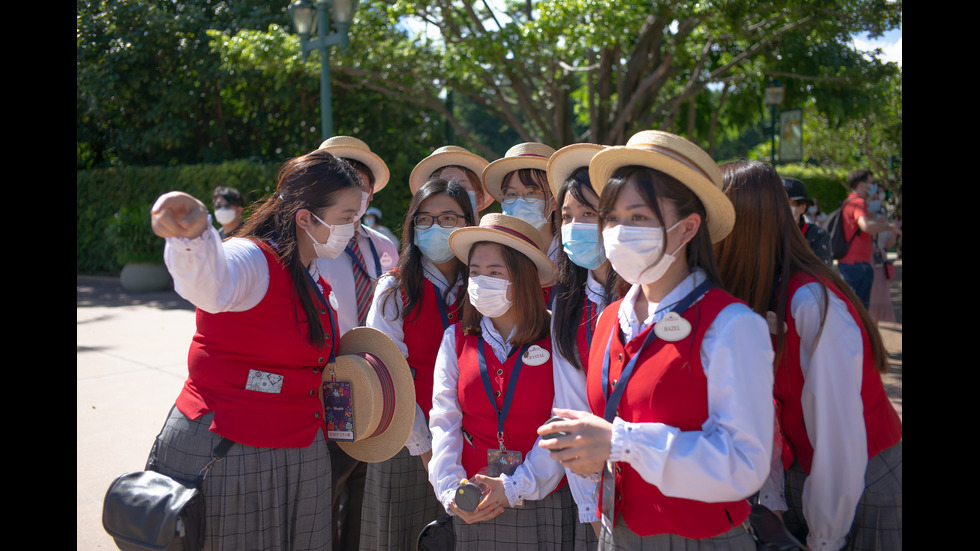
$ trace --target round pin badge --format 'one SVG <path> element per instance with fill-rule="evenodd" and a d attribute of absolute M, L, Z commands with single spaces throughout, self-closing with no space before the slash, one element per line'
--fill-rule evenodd
<path fill-rule="evenodd" d="M 658 338 L 666 341 L 675 342 L 686 338 L 691 332 L 691 324 L 675 312 L 670 312 L 654 325 L 654 331 Z"/>
<path fill-rule="evenodd" d="M 774 335 L 777 334 L 778 321 L 777 314 L 773 311 L 767 311 L 766 315 L 766 319 L 770 333 Z M 783 324 L 783 334 L 788 330 L 788 325 L 784 320 Z"/>
<path fill-rule="evenodd" d="M 379 260 L 381 265 L 386 268 L 392 266 L 394 262 L 392 258 L 387 252 L 383 252 Z"/>
<path fill-rule="evenodd" d="M 537 345 L 531 345 L 522 358 L 525 365 L 537 366 L 547 362 L 550 357 L 550 353 L 546 350 Z"/>
<path fill-rule="evenodd" d="M 339 307 L 339 303 L 334 291 L 332 289 L 331 291 L 328 298 L 328 299 L 332 308 L 336 311 Z"/>

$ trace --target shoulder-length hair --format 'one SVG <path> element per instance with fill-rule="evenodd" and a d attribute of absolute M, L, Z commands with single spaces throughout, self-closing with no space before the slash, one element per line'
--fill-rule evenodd
<path fill-rule="evenodd" d="M 475 215 L 465 187 L 460 183 L 437 178 L 429 180 L 419 188 L 413 197 L 402 228 L 401 249 L 397 266 L 390 274 L 397 280 L 398 286 L 388 288 L 380 297 L 383 312 L 388 300 L 395 300 L 396 310 L 403 321 L 411 321 L 421 313 L 421 301 L 424 291 L 425 279 L 422 266 L 423 254 L 414 241 L 415 225 L 415 217 L 423 203 L 431 197 L 438 195 L 446 195 L 453 199 L 463 214 L 467 226 L 476 225 Z M 456 279 L 465 281 L 467 272 L 465 265 L 453 257 L 457 264 Z M 445 301 L 453 288 L 452 280 L 443 297 Z M 404 305 L 396 294 L 400 293 L 404 298 Z"/>
<path fill-rule="evenodd" d="M 554 324 L 552 339 L 556 348 L 576 369 L 583 370 L 577 343 L 577 335 L 582 313 L 587 297 L 585 289 L 589 270 L 572 262 L 563 248 L 559 248 L 557 255 L 557 281 L 552 291 Z M 591 184 L 588 172 L 588 165 L 578 168 L 559 188 L 556 198 L 556 212 L 560 213 L 566 197 L 570 195 L 582 205 L 591 205 L 598 213 L 598 197 Z M 603 288 L 604 302 L 608 304 L 618 298 L 622 280 L 611 268 Z"/>
<path fill-rule="evenodd" d="M 599 203 L 600 230 L 605 226 L 605 222 L 621 191 L 630 183 L 634 183 L 640 196 L 653 211 L 666 229 L 666 223 L 660 205 L 661 200 L 668 201 L 673 205 L 681 218 L 697 213 L 702 219 L 696 236 L 686 245 L 686 260 L 689 269 L 701 268 L 710 279 L 717 284 L 721 285 L 707 222 L 707 214 L 704 205 L 693 191 L 675 178 L 663 172 L 643 166 L 632 165 L 621 167 L 616 170 L 603 188 Z M 662 252 L 661 257 L 668 252 L 665 248 Z"/>
<path fill-rule="evenodd" d="M 296 235 L 295 219 L 298 210 L 305 209 L 316 213 L 335 204 L 339 193 L 348 188 L 361 188 L 360 179 L 350 165 L 324 150 L 316 150 L 308 154 L 285 161 L 277 173 L 277 186 L 273 193 L 261 201 L 238 232 L 238 236 L 266 242 L 273 246 L 281 262 L 289 271 L 296 294 L 308 321 L 308 337 L 311 343 L 320 348 L 326 343 L 326 338 L 313 297 L 315 292 L 308 275 L 308 268 L 301 262 Z"/>
<path fill-rule="evenodd" d="M 512 308 L 516 313 L 517 323 L 516 330 L 510 344 L 516 348 L 528 344 L 533 344 L 548 336 L 550 329 L 550 315 L 546 307 L 538 272 L 534 263 L 526 256 L 509 247 L 495 242 L 479 241 L 470 248 L 470 259 L 477 247 L 488 245 L 499 247 L 505 264 L 511 277 L 510 284 L 513 291 Z M 463 313 L 460 321 L 464 334 L 473 335 L 482 335 L 481 324 L 483 316 L 467 299 L 463 305 Z"/>
<path fill-rule="evenodd" d="M 723 283 L 728 291 L 763 316 L 771 309 L 777 314 L 774 370 L 778 367 L 785 344 L 784 322 L 787 308 L 789 282 L 793 274 L 803 272 L 816 279 L 824 289 L 818 340 L 822 335 L 828 304 L 827 285 L 833 285 L 857 311 L 862 325 L 870 340 L 876 369 L 881 372 L 888 371 L 887 354 L 876 325 L 860 300 L 838 274 L 820 260 L 809 246 L 792 215 L 785 190 L 775 169 L 767 163 L 743 160 L 722 165 L 725 192 L 734 205 L 736 216 L 732 232 L 715 246 Z"/>

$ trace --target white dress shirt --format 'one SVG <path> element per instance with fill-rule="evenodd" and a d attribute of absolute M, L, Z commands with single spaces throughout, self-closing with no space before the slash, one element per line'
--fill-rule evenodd
<path fill-rule="evenodd" d="M 344 252 L 334 259 L 317 259 L 315 263 L 322 275 L 340 299 L 337 311 L 339 335 L 343 335 L 348 331 L 358 325 L 354 272 L 355 266 L 348 254 Z M 382 234 L 360 223 L 357 228 L 358 247 L 364 259 L 369 277 L 374 283 L 384 273 L 396 267 L 398 259 L 397 247 Z M 370 244 L 373 243 L 381 268 L 380 273 L 377 269 Z"/>
<path fill-rule="evenodd" d="M 846 304 L 833 293 L 829 293 L 829 306 L 823 329 L 820 334 L 820 322 L 824 291 L 820 283 L 810 283 L 800 288 L 791 299 L 790 308 L 801 341 L 799 353 L 804 382 L 802 393 L 803 415 L 808 436 L 814 451 L 811 470 L 803 486 L 803 513 L 809 529 L 807 544 L 812 550 L 843 548 L 852 523 L 857 505 L 864 491 L 864 478 L 867 465 L 867 439 L 861 394 L 863 366 L 862 331 L 848 312 Z M 762 503 L 774 510 L 786 510 L 780 449 L 775 449 L 774 468 L 764 488 Z"/>
<path fill-rule="evenodd" d="M 438 499 L 448 511 L 460 482 L 468 476 L 462 466 L 462 412 L 459 405 L 457 389 L 459 374 L 456 351 L 455 327 L 451 327 L 444 332 L 441 346 L 436 360 L 432 408 L 429 421 L 432 438 L 433 454 L 429 464 L 429 478 Z M 524 500 L 541 500 L 556 488 L 564 473 L 561 464 L 551 459 L 548 451 L 538 447 L 539 436 L 513 475 L 501 475 L 507 499 L 512 507 Z M 503 339 L 488 318 L 484 317 L 481 325 L 484 339 L 500 362 L 506 361 L 510 351 L 509 338 Z"/>
<path fill-rule="evenodd" d="M 708 417 L 699 430 L 686 431 L 661 423 L 629 423 L 618 417 L 613 422 L 610 460 L 629 463 L 645 481 L 656 486 L 664 495 L 708 502 L 733 501 L 746 498 L 759 490 L 769 474 L 773 442 L 774 412 L 772 393 L 774 355 L 766 322 L 745 305 L 739 303 L 726 306 L 711 323 L 702 342 L 700 357 L 707 382 Z M 639 321 L 635 313 L 635 302 L 641 287 L 633 286 L 624 298 L 617 312 L 608 308 L 600 316 L 617 315 L 627 342 L 664 316 L 668 308 L 693 290 L 705 277 L 702 271 L 696 270 L 663 298 L 664 311 L 658 311 L 658 304 L 649 304 L 650 317 Z"/>
<path fill-rule="evenodd" d="M 378 281 L 373 301 L 366 320 L 366 326 L 380 330 L 389 336 L 406 358 L 410 355 L 404 340 L 403 318 L 399 314 L 402 304 L 401 294 L 397 289 L 397 281 L 391 274 L 384 274 Z M 431 436 L 424 413 L 416 403 L 415 421 L 412 432 L 406 445 L 411 455 L 419 455 L 432 449 Z M 450 286 L 445 277 L 429 259 L 423 257 L 422 262 L 423 276 L 435 286 L 440 294 L 445 293 Z M 447 304 L 454 304 L 462 287 L 461 282 L 456 282 L 448 296 Z M 396 289 L 387 300 L 383 300 L 386 290 L 392 288 Z"/>

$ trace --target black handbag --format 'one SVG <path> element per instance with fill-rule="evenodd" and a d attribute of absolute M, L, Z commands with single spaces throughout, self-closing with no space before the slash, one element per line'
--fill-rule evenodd
<path fill-rule="evenodd" d="M 171 550 L 197 551 L 204 546 L 205 502 L 201 487 L 214 464 L 225 456 L 234 442 L 223 438 L 214 449 L 210 460 L 193 483 L 186 483 L 152 470 L 127 473 L 116 478 L 109 487 L 104 500 L 102 520 L 104 529 L 114 540 L 118 548 L 124 551 Z"/>
<path fill-rule="evenodd" d="M 768 508 L 760 504 L 752 504 L 749 519 L 750 532 L 756 541 L 757 549 L 761 551 L 795 551 L 799 550 L 806 551 L 806 547 L 799 542 L 790 532 L 780 518 Z"/>
<path fill-rule="evenodd" d="M 455 535 L 453 525 L 453 517 L 449 514 L 445 514 L 444 516 L 426 525 L 420 533 L 417 542 L 417 551 L 452 551 L 455 547 Z"/>

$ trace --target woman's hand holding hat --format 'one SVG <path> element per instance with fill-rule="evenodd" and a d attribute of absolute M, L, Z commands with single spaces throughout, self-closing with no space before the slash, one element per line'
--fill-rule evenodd
<path fill-rule="evenodd" d="M 151 209 L 151 226 L 154 233 L 162 238 L 175 237 L 193 239 L 203 234 L 208 225 L 208 209 L 201 201 L 186 193 L 175 191 L 161 195 L 156 201 Z"/>

